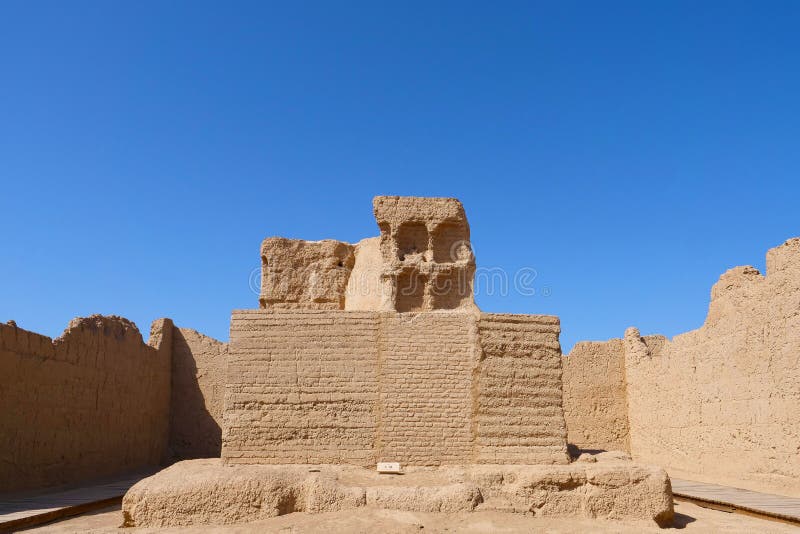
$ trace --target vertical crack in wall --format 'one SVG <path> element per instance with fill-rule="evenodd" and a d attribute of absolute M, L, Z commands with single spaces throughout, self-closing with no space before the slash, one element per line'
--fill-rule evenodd
<path fill-rule="evenodd" d="M 470 429 L 472 445 L 471 450 L 471 463 L 475 464 L 478 463 L 478 418 L 480 402 L 480 390 L 481 388 L 480 379 L 483 361 L 485 357 L 481 340 L 479 324 L 480 322 L 480 312 L 473 312 L 474 321 L 470 328 L 469 336 L 472 340 L 473 346 L 473 365 L 471 391 L 472 399 L 471 425 Z"/>
<path fill-rule="evenodd" d="M 374 410 L 376 427 L 375 436 L 374 449 L 376 457 L 376 461 L 383 461 L 383 446 L 384 404 L 383 400 L 384 390 L 383 378 L 384 356 L 386 348 L 384 313 L 378 313 L 376 320 L 377 324 L 376 333 L 376 367 L 377 397 Z"/>

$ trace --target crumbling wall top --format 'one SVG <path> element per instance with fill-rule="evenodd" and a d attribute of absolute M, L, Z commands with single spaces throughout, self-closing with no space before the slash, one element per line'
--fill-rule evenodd
<path fill-rule="evenodd" d="M 466 222 L 466 216 L 463 206 L 459 200 L 454 198 L 436 197 L 376 196 L 373 200 L 373 211 L 378 224 L 385 223 L 396 225 L 405 222 L 419 222 L 429 225 L 435 225 L 447 221 L 457 222 L 461 221 Z"/>

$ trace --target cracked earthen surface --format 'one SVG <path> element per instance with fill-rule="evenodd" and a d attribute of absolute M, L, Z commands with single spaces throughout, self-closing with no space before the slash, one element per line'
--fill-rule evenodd
<path fill-rule="evenodd" d="M 403 476 L 379 475 L 373 471 L 354 467 L 325 465 L 313 466 L 224 466 L 217 460 L 196 460 L 181 462 L 135 485 L 123 498 L 123 513 L 126 526 L 162 526 L 245 523 L 296 512 L 321 513 L 366 507 L 410 511 L 447 513 L 479 511 L 496 511 L 531 514 L 537 517 L 577 517 L 622 520 L 643 519 L 665 524 L 672 520 L 673 510 L 669 480 L 662 469 L 634 464 L 616 459 L 602 459 L 596 462 L 581 462 L 560 466 L 471 466 L 408 470 Z"/>
<path fill-rule="evenodd" d="M 259 303 L 262 308 L 344 309 L 346 289 L 349 277 L 355 263 L 354 246 L 344 242 L 332 240 L 308 241 L 278 237 L 264 239 L 261 248 L 262 274 Z"/>

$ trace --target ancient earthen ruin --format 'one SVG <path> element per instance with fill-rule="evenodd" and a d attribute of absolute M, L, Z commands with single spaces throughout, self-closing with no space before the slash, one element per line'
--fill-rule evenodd
<path fill-rule="evenodd" d="M 0 326 L 0 486 L 5 491 L 35 489 L 174 464 L 130 489 L 123 502 L 124 525 L 156 527 L 240 523 L 295 512 L 314 513 L 367 507 L 428 512 L 500 511 L 538 516 L 645 520 L 668 526 L 674 514 L 669 474 L 800 496 L 797 421 L 800 415 L 800 238 L 770 251 L 766 278 L 750 267 L 729 270 L 714 288 L 708 318 L 702 329 L 668 340 L 629 329 L 622 340 L 578 343 L 568 357 L 561 356 L 559 318 L 551 316 L 482 313 L 474 303 L 473 282 L 476 267 L 465 210 L 458 200 L 442 198 L 376 197 L 372 206 L 380 235 L 356 243 L 268 238 L 261 245 L 262 279 L 258 308 L 232 311 L 229 343 L 222 343 L 162 318 L 154 322 L 147 345 L 134 325 L 123 318 L 95 316 L 74 321 L 55 341 L 8 324 Z M 377 462 L 399 462 L 405 475 L 380 475 L 374 470 Z"/>
<path fill-rule="evenodd" d="M 562 405 L 559 322 L 556 317 L 481 313 L 474 304 L 472 284 L 475 266 L 464 209 L 458 200 L 405 197 L 376 197 L 373 208 L 381 236 L 355 245 L 331 240 L 312 242 L 269 237 L 262 245 L 262 284 L 259 309 L 233 311 L 226 365 L 221 460 L 184 462 L 136 485 L 124 499 L 123 509 L 128 526 L 157 526 L 242 522 L 296 511 L 321 512 L 368 506 L 421 511 L 463 511 L 499 508 L 540 515 L 651 519 L 664 524 L 673 517 L 669 480 L 660 468 L 640 466 L 616 455 L 604 461 L 570 463 Z M 407 476 L 387 479 L 373 471 L 377 462 L 400 462 Z"/>
<path fill-rule="evenodd" d="M 736 267 L 724 273 L 712 289 L 707 321 L 700 329 L 668 339 L 662 336 L 641 336 L 636 328 L 628 328 L 623 339 L 578 343 L 564 362 L 564 404 L 570 442 L 584 449 L 626 449 L 638 460 L 666 467 L 674 476 L 799 497 L 800 491 L 800 308 L 800 239 L 796 238 L 768 251 L 766 277 L 750 266 Z"/>

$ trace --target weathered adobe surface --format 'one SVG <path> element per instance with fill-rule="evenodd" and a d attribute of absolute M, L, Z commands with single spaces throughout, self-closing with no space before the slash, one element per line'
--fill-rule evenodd
<path fill-rule="evenodd" d="M 264 240 L 261 247 L 262 273 L 261 293 L 259 301 L 262 308 L 293 308 L 344 309 L 346 285 L 355 262 L 354 246 L 348 243 L 332 240 L 308 241 L 278 237 L 271 237 Z"/>
<path fill-rule="evenodd" d="M 133 323 L 121 317 L 95 315 L 90 317 L 73 319 L 60 337 L 55 340 L 17 327 L 12 323 L 0 325 L 0 491 L 33 489 L 79 483 L 160 465 L 165 461 L 220 456 L 226 345 L 190 329 L 175 328 L 169 319 L 159 319 L 152 324 L 149 342 L 145 344 L 139 331 Z"/>
<path fill-rule="evenodd" d="M 473 382 L 478 392 L 473 404 L 473 420 L 475 432 L 474 462 L 479 463 L 508 464 L 566 463 L 566 428 L 562 405 L 562 385 L 561 350 L 559 341 L 560 323 L 558 317 L 548 316 L 482 313 L 478 322 L 478 332 L 482 358 Z"/>
<path fill-rule="evenodd" d="M 612 340 L 607 355 L 624 363 L 624 374 L 613 381 L 625 379 L 630 433 L 630 450 L 636 459 L 664 466 L 675 476 L 794 496 L 800 496 L 800 372 L 800 240 L 795 238 L 767 252 L 767 277 L 750 266 L 734 268 L 725 273 L 713 287 L 707 319 L 700 329 L 677 336 L 670 341 L 662 336 L 640 336 L 635 327 L 627 330 L 621 352 L 618 340 Z M 595 445 L 601 443 L 605 436 L 568 413 L 570 433 L 585 434 L 585 443 L 592 444 L 592 435 L 598 436 Z M 579 398 L 580 383 L 570 379 L 574 374 L 566 373 L 565 398 Z M 583 415 L 591 414 L 595 401 L 583 397 Z M 618 370 L 618 362 L 608 366 Z"/>
<path fill-rule="evenodd" d="M 172 324 L 168 319 L 156 320 L 152 326 L 149 345 L 144 344 L 140 332 L 132 322 L 120 317 L 94 316 L 72 320 L 62 335 L 54 340 L 10 325 L 0 325 L 0 482 L 0 489 L 8 491 L 69 484 L 157 465 L 165 458 L 169 420 L 169 376 Z"/>
<path fill-rule="evenodd" d="M 435 198 L 380 196 L 373 199 L 373 211 L 381 233 L 380 247 L 383 263 L 381 277 L 384 299 L 382 309 L 403 312 L 443 309 L 474 308 L 473 283 L 475 268 L 475 258 L 470 245 L 470 229 L 462 203 L 455 198 Z"/>
<path fill-rule="evenodd" d="M 191 329 L 176 327 L 173 331 L 172 344 L 170 422 L 170 452 L 172 460 L 199 458 L 219 457 L 221 449 L 221 428 L 224 405 L 225 370 L 227 363 L 228 345 Z"/>
<path fill-rule="evenodd" d="M 291 310 L 239 310 L 233 312 L 226 393 L 222 455 L 227 463 L 339 463 L 368 466 L 378 461 L 399 461 L 406 465 L 446 465 L 469 463 L 567 463 L 566 430 L 561 403 L 561 360 L 557 317 L 439 311 L 414 314 L 367 312 Z"/>
<path fill-rule="evenodd" d="M 367 311 L 428 311 L 436 309 L 476 309 L 473 296 L 473 280 L 475 269 L 475 259 L 469 243 L 470 233 L 464 208 L 457 199 L 412 197 L 380 196 L 373 200 L 373 210 L 381 234 L 379 238 L 367 238 L 356 245 L 334 240 L 312 241 L 274 237 L 265 239 L 261 248 L 262 271 L 260 307 L 270 309 L 313 309 Z"/>
<path fill-rule="evenodd" d="M 221 457 L 228 463 L 340 463 L 367 466 L 381 460 L 399 461 L 406 465 L 449 465 L 465 463 L 567 463 L 566 428 L 562 411 L 560 325 L 556 317 L 479 313 L 471 291 L 476 261 L 469 244 L 469 227 L 462 204 L 457 199 L 381 196 L 373 200 L 373 211 L 382 235 L 353 246 L 335 241 L 306 242 L 276 238 L 267 239 L 262 247 L 263 273 L 262 310 L 236 310 L 232 317 Z"/>
<path fill-rule="evenodd" d="M 669 525 L 673 517 L 670 483 L 664 469 L 638 465 L 614 456 L 559 466 L 478 466 L 407 470 L 404 476 L 379 475 L 373 471 L 353 467 L 324 465 L 312 466 L 284 465 L 262 466 L 223 466 L 219 460 L 197 460 L 180 462 L 152 477 L 142 480 L 129 490 L 123 500 L 124 526 L 163 528 L 173 526 L 244 523 L 295 512 L 319 513 L 359 508 L 367 506 L 385 509 L 428 512 L 461 512 L 491 510 L 532 514 L 538 517 L 578 517 L 621 520 L 646 519 Z"/>
<path fill-rule="evenodd" d="M 568 432 L 568 443 L 580 449 L 619 450 L 629 451 L 629 429 L 623 352 L 624 348 L 622 339 L 613 339 L 606 342 L 580 342 L 575 345 L 567 357 L 563 359 L 564 411 Z"/>
<path fill-rule="evenodd" d="M 344 309 L 350 311 L 372 311 L 381 309 L 387 297 L 383 294 L 383 285 L 381 279 L 383 268 L 383 261 L 380 248 L 381 237 L 374 237 L 361 240 L 355 245 L 354 252 L 355 260 L 346 289 Z"/>

